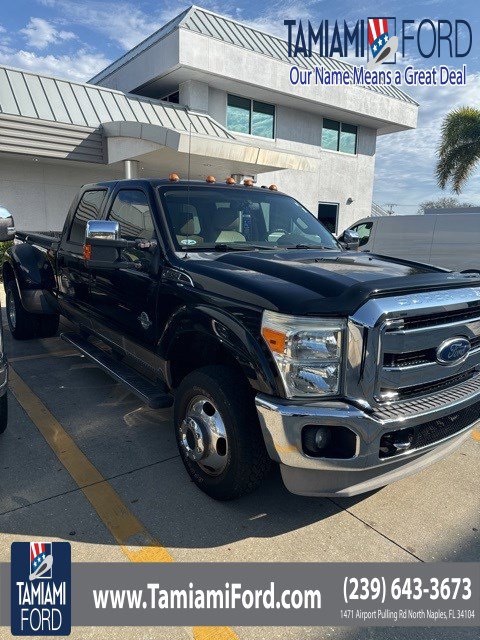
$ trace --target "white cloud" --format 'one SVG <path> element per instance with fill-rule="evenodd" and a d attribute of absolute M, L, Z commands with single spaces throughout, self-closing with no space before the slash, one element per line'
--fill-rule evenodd
<path fill-rule="evenodd" d="M 110 64 L 111 60 L 107 59 L 102 53 L 92 53 L 82 49 L 78 50 L 75 55 L 67 55 L 55 56 L 51 54 L 45 55 L 38 55 L 33 52 L 21 50 L 13 50 L 9 48 L 0 46 L 0 64 L 3 64 L 35 72 L 57 76 L 75 81 L 79 81 L 84 82 Z"/>
<path fill-rule="evenodd" d="M 160 14 L 154 15 L 145 13 L 134 4 L 127 2 L 110 2 L 83 0 L 74 3 L 69 0 L 43 0 L 42 3 L 63 13 L 71 24 L 75 24 L 95 30 L 103 34 L 126 50 L 130 49 L 155 31 L 167 21 L 176 15 L 175 10 L 165 11 Z"/>
<path fill-rule="evenodd" d="M 405 89 L 420 104 L 417 129 L 396 134 L 379 137 L 377 142 L 376 169 L 374 200 L 380 203 L 395 203 L 399 205 L 395 210 L 402 213 L 415 213 L 418 205 L 421 201 L 435 198 L 450 194 L 449 190 L 441 191 L 436 183 L 435 168 L 443 118 L 449 111 L 462 106 L 478 106 L 480 72 L 468 74 L 466 87 L 453 86 L 415 87 Z M 469 200 L 474 204 L 480 204 L 480 191 L 478 185 L 478 170 L 466 184 L 461 196 L 461 200 Z"/>
<path fill-rule="evenodd" d="M 76 39 L 77 37 L 72 31 L 59 30 L 51 23 L 44 19 L 40 18 L 32 17 L 26 27 L 20 30 L 20 32 L 25 38 L 28 45 L 38 49 L 45 49 L 48 45 L 60 43 L 64 41 Z"/>

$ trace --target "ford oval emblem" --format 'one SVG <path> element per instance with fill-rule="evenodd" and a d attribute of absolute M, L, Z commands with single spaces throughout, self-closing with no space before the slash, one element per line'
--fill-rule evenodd
<path fill-rule="evenodd" d="M 436 359 L 439 364 L 446 365 L 450 365 L 459 364 L 465 360 L 471 348 L 470 341 L 466 338 L 461 336 L 448 339 L 442 342 L 436 350 Z"/>

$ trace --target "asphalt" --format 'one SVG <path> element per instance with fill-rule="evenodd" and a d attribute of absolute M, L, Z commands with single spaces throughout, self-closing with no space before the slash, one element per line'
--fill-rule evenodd
<path fill-rule="evenodd" d="M 340 561 L 347 562 L 380 561 L 410 562 L 479 560 L 480 501 L 478 487 L 480 452 L 479 436 L 469 438 L 454 454 L 417 475 L 370 494 L 353 499 L 317 499 L 294 496 L 286 492 L 276 471 L 258 492 L 232 503 L 218 503 L 203 495 L 191 482 L 179 458 L 175 444 L 170 411 L 155 412 L 140 405 L 137 399 L 57 338 L 17 343 L 5 330 L 6 351 L 16 373 L 36 395 L 149 534 L 166 549 L 174 561 L 300 561 Z M 115 537 L 11 392 L 9 427 L 0 440 L 0 561 L 9 561 L 12 540 L 68 540 L 72 545 L 72 561 L 130 562 Z M 241 640 L 402 639 L 429 640 L 478 638 L 476 629 L 410 628 L 363 629 L 341 628 L 243 628 L 232 629 Z M 194 637 L 190 628 L 74 628 L 71 638 L 114 638 L 172 640 Z M 0 629 L 0 638 L 11 638 L 6 627 Z"/>

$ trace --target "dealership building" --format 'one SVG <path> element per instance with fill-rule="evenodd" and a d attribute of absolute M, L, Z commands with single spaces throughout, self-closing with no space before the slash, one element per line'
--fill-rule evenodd
<path fill-rule="evenodd" d="M 331 86 L 299 85 L 293 87 L 289 79 L 292 65 L 309 70 L 321 65 L 330 70 L 352 71 L 352 67 L 337 58 L 289 58 L 287 42 L 244 24 L 197 7 L 190 7 L 85 84 L 0 66 L 0 203 L 13 213 L 17 228 L 39 231 L 60 229 L 73 196 L 83 183 L 132 177 L 166 177 L 173 171 L 186 178 L 189 166 L 191 179 L 217 178 L 253 176 L 258 185 L 276 183 L 281 190 L 295 197 L 337 232 L 371 213 L 376 144 L 377 136 L 416 128 L 418 104 L 396 87 Z"/>

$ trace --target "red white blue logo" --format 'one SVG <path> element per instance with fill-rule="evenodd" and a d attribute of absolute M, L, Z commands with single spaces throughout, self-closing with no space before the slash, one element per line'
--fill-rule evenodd
<path fill-rule="evenodd" d="M 371 55 L 368 65 L 370 67 L 374 67 L 387 61 L 391 62 L 394 58 L 398 47 L 398 38 L 389 33 L 389 18 L 368 18 L 368 39 Z"/>
<path fill-rule="evenodd" d="M 30 542 L 30 572 L 29 579 L 30 581 L 41 578 L 45 579 L 52 577 L 52 567 L 53 563 L 52 544 L 47 542 L 37 543 Z"/>

